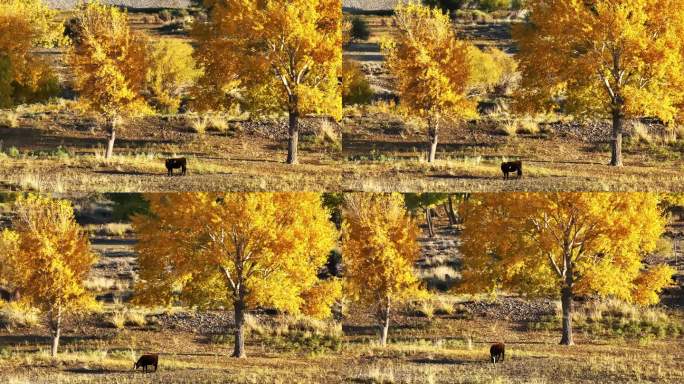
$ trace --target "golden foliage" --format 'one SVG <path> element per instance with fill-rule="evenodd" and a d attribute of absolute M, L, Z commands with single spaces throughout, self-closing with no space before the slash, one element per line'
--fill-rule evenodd
<path fill-rule="evenodd" d="M 20 196 L 13 204 L 13 212 L 12 229 L 5 229 L 0 235 L 0 262 L 3 266 L 1 279 L 6 281 L 21 294 L 23 300 L 42 311 L 53 315 L 90 309 L 95 306 L 94 298 L 87 293 L 84 285 L 86 277 L 96 259 L 95 255 L 91 252 L 89 240 L 81 228 L 74 219 L 72 206 L 68 201 L 51 199 L 34 195 Z"/>
<path fill-rule="evenodd" d="M 507 193 L 503 194 L 475 194 L 461 206 L 466 211 L 461 247 L 464 257 L 463 290 L 469 292 L 494 292 L 499 289 L 513 289 L 528 295 L 557 295 L 569 279 L 573 294 L 612 296 L 631 302 L 652 303 L 656 294 L 666 282 L 665 276 L 673 274 L 669 267 L 658 267 L 644 272 L 643 257 L 655 248 L 657 241 L 663 232 L 666 221 L 658 205 L 659 199 L 656 194 L 642 193 Z"/>
<path fill-rule="evenodd" d="M 419 228 L 404 207 L 404 198 L 399 194 L 354 193 L 345 196 L 343 232 L 343 255 L 348 293 L 353 299 L 374 305 L 381 305 L 388 297 L 393 301 L 399 301 L 420 296 L 423 292 L 414 271 L 414 265 L 419 256 L 419 249 L 417 239 Z"/>
<path fill-rule="evenodd" d="M 193 50 L 191 44 L 175 39 L 161 39 L 149 41 L 147 48 L 147 58 L 149 62 L 145 78 L 147 88 L 150 94 L 152 103 L 162 112 L 171 113 L 177 113 L 181 100 L 181 91 L 193 85 L 195 80 L 201 75 L 192 56 Z"/>
<path fill-rule="evenodd" d="M 144 89 L 148 63 L 146 48 L 147 40 L 146 36 L 130 30 L 127 13 L 112 6 L 103 5 L 98 2 L 90 2 L 80 6 L 76 13 L 76 36 L 68 53 L 68 59 L 74 71 L 75 79 L 75 88 L 79 93 L 79 101 L 82 107 L 103 114 L 108 117 L 137 115 L 152 112 L 140 93 Z"/>
<path fill-rule="evenodd" d="M 0 0 L 0 107 L 8 107 L 17 103 L 28 102 L 45 98 L 57 93 L 57 79 L 46 61 L 33 53 L 32 49 L 38 47 L 49 47 L 63 43 L 62 33 L 63 27 L 53 21 L 57 12 L 51 10 L 39 0 Z"/>
<path fill-rule="evenodd" d="M 212 2 L 209 24 L 196 24 L 194 31 L 198 46 L 194 56 L 204 73 L 197 86 L 197 106 L 207 108 L 224 108 L 240 99 L 255 111 L 284 111 L 299 113 L 329 114 L 341 118 L 341 94 L 338 80 L 341 75 L 342 59 L 341 48 L 342 28 L 341 0 L 295 0 L 286 2 L 274 0 L 240 0 L 242 1 Z"/>
<path fill-rule="evenodd" d="M 514 36 L 520 48 L 519 58 L 523 79 L 518 108 L 525 111 L 543 108 L 553 108 L 561 95 L 566 99 L 566 107 L 570 112 L 607 115 L 614 110 L 627 117 L 654 116 L 669 122 L 675 118 L 684 99 L 684 45 L 681 38 L 684 28 L 684 0 L 640 0 L 630 1 L 596 0 L 589 2 L 582 0 L 532 0 L 525 3 L 530 12 L 529 22 L 514 29 Z"/>
<path fill-rule="evenodd" d="M 133 225 L 139 236 L 138 249 L 140 268 L 140 280 L 136 287 L 136 300 L 142 303 L 169 304 L 174 301 L 173 292 L 180 290 L 180 300 L 185 303 L 205 307 L 223 307 L 242 302 L 249 308 L 257 305 L 270 306 L 295 315 L 313 308 L 317 314 L 326 314 L 316 303 L 307 303 L 305 299 L 319 299 L 331 304 L 330 296 L 320 297 L 322 292 L 337 294 L 335 287 L 322 285 L 317 276 L 318 269 L 327 262 L 327 256 L 337 241 L 337 231 L 329 220 L 329 212 L 322 207 L 320 195 L 313 193 L 184 193 L 178 194 L 148 195 L 151 215 L 134 217 Z"/>
<path fill-rule="evenodd" d="M 437 8 L 432 8 L 412 1 L 406 4 L 400 4 L 395 11 L 398 37 L 382 41 L 382 48 L 387 57 L 387 64 L 391 71 L 397 78 L 397 90 L 401 97 L 401 103 L 408 113 L 426 119 L 462 119 L 476 116 L 476 101 L 469 97 L 468 91 L 482 81 L 489 82 L 496 81 L 501 75 L 501 69 L 493 65 L 494 60 L 488 60 L 489 66 L 479 65 L 487 55 L 469 43 L 457 38 L 448 15 Z"/>

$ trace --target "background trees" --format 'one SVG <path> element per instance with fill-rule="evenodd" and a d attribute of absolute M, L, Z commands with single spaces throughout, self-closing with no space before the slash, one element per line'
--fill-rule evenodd
<path fill-rule="evenodd" d="M 53 340 L 51 351 L 52 356 L 56 355 L 58 350 L 63 320 L 68 314 L 89 309 L 95 306 L 94 298 L 87 292 L 84 286 L 85 279 L 96 259 L 90 249 L 90 242 L 74 219 L 72 205 L 67 201 L 29 195 L 17 199 L 13 204 L 13 212 L 12 229 L 5 229 L 0 234 L 0 263 L 4 265 L 0 270 L 0 280 L 7 280 L 20 294 L 22 300 L 39 309 L 47 316 L 49 329 Z"/>
<path fill-rule="evenodd" d="M 380 343 L 385 346 L 387 340 L 391 308 L 396 302 L 404 299 L 418 297 L 424 294 L 419 285 L 419 281 L 414 272 L 414 266 L 420 252 L 416 240 L 419 229 L 404 207 L 404 201 L 400 194 L 385 195 L 381 194 L 357 193 L 347 195 L 345 202 L 343 234 L 343 257 L 345 265 L 345 277 L 347 281 L 348 294 L 354 299 L 369 305 L 376 309 L 380 327 Z"/>
<path fill-rule="evenodd" d="M 476 116 L 476 102 L 470 98 L 468 92 L 480 77 L 475 74 L 483 68 L 472 64 L 477 48 L 457 38 L 447 14 L 436 8 L 427 7 L 413 2 L 406 4 L 400 4 L 395 11 L 398 36 L 394 39 L 383 41 L 382 48 L 387 57 L 387 64 L 390 70 L 397 79 L 397 90 L 401 99 L 401 107 L 407 112 L 425 121 L 429 143 L 427 153 L 427 161 L 432 163 L 435 159 L 440 123 L 446 120 L 456 121 L 466 118 Z M 491 80 L 496 74 L 490 74 L 486 79 Z"/>
<path fill-rule="evenodd" d="M 0 107 L 9 107 L 15 104 L 43 100 L 56 94 L 59 90 L 57 79 L 49 65 L 46 61 L 36 56 L 31 50 L 37 47 L 50 47 L 64 43 L 62 26 L 54 21 L 57 12 L 50 9 L 39 0 L 0 0 Z"/>
<path fill-rule="evenodd" d="M 306 113 L 327 114 L 340 118 L 341 114 L 341 94 L 339 85 L 342 63 L 341 0 L 297 0 L 287 2 L 268 0 L 264 1 L 236 1 L 216 3 L 210 8 L 209 23 L 199 24 L 195 30 L 198 46 L 195 57 L 205 72 L 198 85 L 198 104 L 214 107 L 226 106 L 239 100 L 251 110 L 260 112 L 285 111 L 289 117 L 287 162 L 291 164 L 297 163 L 298 131 L 299 116 Z"/>
<path fill-rule="evenodd" d="M 149 195 L 150 215 L 141 215 L 134 218 L 134 227 L 139 234 L 138 246 L 141 282 L 136 288 L 141 302 L 170 304 L 175 300 L 173 292 L 180 289 L 180 299 L 183 303 L 205 307 L 233 306 L 235 318 L 235 340 L 234 357 L 245 357 L 244 340 L 244 324 L 246 311 L 257 305 L 267 305 L 293 314 L 306 313 L 316 316 L 330 315 L 330 306 L 341 292 L 338 280 L 320 281 L 317 276 L 318 270 L 325 265 L 329 253 L 337 241 L 337 231 L 329 218 L 330 212 L 323 208 L 320 195 L 312 193 L 273 193 L 187 194 Z"/>
<path fill-rule="evenodd" d="M 520 109 L 551 108 L 562 100 L 567 111 L 583 114 L 602 115 L 612 118 L 611 166 L 622 166 L 622 136 L 624 119 L 645 116 L 655 116 L 666 122 L 673 122 L 684 97 L 684 46 L 680 40 L 684 26 L 683 0 L 647 0 L 620 2 L 611 0 L 581 1 L 554 0 L 548 1 L 530 0 L 525 3 L 530 12 L 529 21 L 513 31 L 520 48 L 519 58 L 522 75 L 522 91 L 519 98 Z"/>
<path fill-rule="evenodd" d="M 145 77 L 146 88 L 149 92 L 152 105 L 159 111 L 165 113 L 177 113 L 181 102 L 181 91 L 192 86 L 201 73 L 196 67 L 195 61 L 192 56 L 193 50 L 189 43 L 174 39 L 151 40 L 147 47 L 147 57 L 149 61 Z"/>
<path fill-rule="evenodd" d="M 464 256 L 463 289 L 469 292 L 494 291 L 501 288 L 514 290 L 530 296 L 548 295 L 561 297 L 563 314 L 563 335 L 560 344 L 573 345 L 572 326 L 572 300 L 577 295 L 596 294 L 644 304 L 652 304 L 658 301 L 657 293 L 668 283 L 673 272 L 670 266 L 657 266 L 646 269 L 642 261 L 647 252 L 652 251 L 663 231 L 665 220 L 658 206 L 658 195 L 642 193 L 504 193 L 500 194 L 474 194 L 464 205 L 468 212 L 464 219 L 461 250 Z"/>
<path fill-rule="evenodd" d="M 76 13 L 71 48 L 69 52 L 69 61 L 73 68 L 75 77 L 75 88 L 79 93 L 79 102 L 84 108 L 104 115 L 108 119 L 109 135 L 105 158 L 111 158 L 116 137 L 116 125 L 120 117 L 133 116 L 151 112 L 142 95 L 145 84 L 147 66 L 146 39 L 142 34 L 131 31 L 128 23 L 127 14 L 114 7 L 106 6 L 95 1 L 80 6 Z"/>

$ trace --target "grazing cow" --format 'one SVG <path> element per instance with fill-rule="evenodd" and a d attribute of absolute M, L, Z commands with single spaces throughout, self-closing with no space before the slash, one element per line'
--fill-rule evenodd
<path fill-rule="evenodd" d="M 154 366 L 154 371 L 157 372 L 158 362 L 158 354 L 145 354 L 140 357 L 136 363 L 134 363 L 134 369 L 136 370 L 141 367 L 143 368 L 143 372 L 148 372 L 147 366 Z"/>
<path fill-rule="evenodd" d="M 503 343 L 496 343 L 491 345 L 490 350 L 490 354 L 491 362 L 495 364 L 495 363 L 504 361 L 505 351 L 505 344 Z"/>
<path fill-rule="evenodd" d="M 522 177 L 523 173 L 522 168 L 522 161 L 518 160 L 518 161 L 507 162 L 503 162 L 501 165 L 501 169 L 503 173 L 504 179 L 504 180 L 509 179 L 509 173 L 517 173 L 517 178 L 518 178 Z"/>
<path fill-rule="evenodd" d="M 187 166 L 187 159 L 183 157 L 184 158 L 174 158 L 166 159 L 165 164 L 166 167 L 168 172 L 168 176 L 172 176 L 173 172 L 173 169 L 178 168 L 182 169 L 181 170 L 181 174 L 184 175 L 186 174 Z"/>

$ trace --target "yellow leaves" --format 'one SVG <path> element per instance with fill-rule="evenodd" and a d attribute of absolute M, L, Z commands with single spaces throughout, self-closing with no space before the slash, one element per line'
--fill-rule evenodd
<path fill-rule="evenodd" d="M 190 304 L 201 306 L 220 306 L 231 305 L 242 297 L 250 305 L 267 305 L 298 315 L 307 305 L 317 310 L 312 312 L 322 313 L 325 303 L 306 303 L 307 295 L 317 300 L 316 287 L 321 283 L 317 276 L 318 268 L 324 264 L 337 239 L 337 231 L 329 220 L 329 212 L 322 207 L 320 195 L 313 193 L 237 193 L 233 194 L 186 193 L 182 194 L 148 195 L 152 216 L 136 216 L 132 224 L 139 234 L 138 248 L 141 280 L 136 288 L 140 302 L 171 303 L 173 289 L 181 289 L 180 299 Z M 334 292 L 329 286 L 324 291 Z"/>
<path fill-rule="evenodd" d="M 568 268 L 573 271 L 574 293 L 609 295 L 632 301 L 641 302 L 662 287 L 660 283 L 666 273 L 658 268 L 654 269 L 656 275 L 643 275 L 643 257 L 654 249 L 664 229 L 665 219 L 659 207 L 659 195 L 644 193 L 507 193 L 508 194 L 474 194 L 462 208 L 468 211 L 464 224 L 461 249 L 464 255 L 464 290 L 472 292 L 507 287 L 532 295 L 557 294 L 564 279 L 561 275 Z"/>
<path fill-rule="evenodd" d="M 39 57 L 31 51 L 35 48 L 40 46 L 49 47 L 62 43 L 62 26 L 53 21 L 56 12 L 49 9 L 40 0 L 0 0 L 0 107 L 9 107 L 15 104 L 45 99 L 57 92 L 57 80 L 47 61 Z"/>
<path fill-rule="evenodd" d="M 97 2 L 90 2 L 81 6 L 76 13 L 76 33 L 68 57 L 75 74 L 75 87 L 79 94 L 79 101 L 83 107 L 103 114 L 109 117 L 120 116 L 128 116 L 151 113 L 151 110 L 142 97 L 141 92 L 144 88 L 147 65 L 147 38 L 141 34 L 130 30 L 127 14 L 114 7 L 103 5 Z"/>
<path fill-rule="evenodd" d="M 73 217 L 73 209 L 68 201 L 52 199 L 33 195 L 19 197 L 15 202 L 13 208 L 15 216 L 12 222 L 12 229 L 5 229 L 0 236 L 0 257 L 4 266 L 0 271 L 0 280 L 6 280 L 19 291 L 24 299 L 44 311 L 49 311 L 59 308 L 63 311 L 78 311 L 90 309 L 95 305 L 94 299 L 86 292 L 83 283 L 96 259 L 90 249 L 89 241 Z"/>
<path fill-rule="evenodd" d="M 518 108 L 524 111 L 553 106 L 553 96 L 567 98 L 566 108 L 571 112 L 593 114 L 600 113 L 607 114 L 613 108 L 621 108 L 627 117 L 656 116 L 665 121 L 673 121 L 684 98 L 684 47 L 680 38 L 684 25 L 684 16 L 681 11 L 684 0 L 645 0 L 622 2 L 599 0 L 591 2 L 558 0 L 546 1 L 533 0 L 526 3 L 530 10 L 530 22 L 514 28 L 514 36 L 520 47 L 519 58 L 523 75 L 522 90 L 518 98 Z"/>
<path fill-rule="evenodd" d="M 341 95 L 338 79 L 341 74 L 342 58 L 341 48 L 342 36 L 341 0 L 297 0 L 285 2 L 273 0 L 259 1 L 255 0 L 241 1 L 235 0 L 213 4 L 209 24 L 197 24 L 193 32 L 198 44 L 195 56 L 198 63 L 204 70 L 205 74 L 200 80 L 196 91 L 205 107 L 221 107 L 240 100 L 253 110 L 265 111 L 270 110 L 286 111 L 292 108 L 290 96 L 295 95 L 301 99 L 297 108 L 302 113 L 317 113 L 341 117 Z"/>
<path fill-rule="evenodd" d="M 364 193 L 346 195 L 343 231 L 343 255 L 345 262 L 345 270 L 349 295 L 364 302 L 376 304 L 388 297 L 395 301 L 422 294 L 418 280 L 414 272 L 414 264 L 419 255 L 419 248 L 416 240 L 419 229 L 404 207 L 403 197 L 399 194 L 388 195 Z"/>
<path fill-rule="evenodd" d="M 641 273 L 637 279 L 631 293 L 631 298 L 633 302 L 643 305 L 650 305 L 657 304 L 660 299 L 658 294 L 666 287 L 672 283 L 672 277 L 676 272 L 675 268 L 665 265 L 658 265 Z"/>
<path fill-rule="evenodd" d="M 386 55 L 389 68 L 397 78 L 397 88 L 401 98 L 401 103 L 408 114 L 416 114 L 425 119 L 439 117 L 451 119 L 462 119 L 476 116 L 476 102 L 469 96 L 469 91 L 484 84 L 495 83 L 501 76 L 502 68 L 485 53 L 468 43 L 458 39 L 451 24 L 449 17 L 438 9 L 421 5 L 415 2 L 410 2 L 404 5 L 399 5 L 395 12 L 395 18 L 399 32 L 398 37 L 382 41 L 382 48 Z M 486 58 L 489 65 L 481 65 Z"/>

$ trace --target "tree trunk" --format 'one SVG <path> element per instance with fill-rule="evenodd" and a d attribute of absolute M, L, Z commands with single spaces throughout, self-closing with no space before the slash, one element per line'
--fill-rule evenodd
<path fill-rule="evenodd" d="M 438 123 L 435 121 L 433 124 L 431 119 L 428 123 L 428 137 L 429 141 L 428 150 L 428 163 L 431 163 L 435 161 L 437 147 L 438 139 Z"/>
<path fill-rule="evenodd" d="M 389 326 L 390 318 L 390 310 L 391 304 L 390 299 L 388 296 L 385 307 L 381 312 L 381 316 L 380 316 L 382 324 L 381 325 L 381 331 L 380 342 L 381 346 L 386 346 L 387 342 Z"/>
<path fill-rule="evenodd" d="M 449 219 L 450 226 L 451 226 L 455 225 L 457 221 L 455 212 L 454 212 L 452 199 L 452 195 L 450 194 L 449 193 L 448 198 L 447 211 Z"/>
<path fill-rule="evenodd" d="M 572 286 L 565 284 L 561 289 L 562 315 L 563 316 L 562 321 L 562 338 L 560 342 L 561 345 L 574 345 L 573 339 L 572 324 L 572 305 L 573 297 Z"/>
<path fill-rule="evenodd" d="M 298 96 L 294 95 L 290 97 L 290 104 L 288 113 L 289 115 L 288 142 L 288 149 L 287 164 L 298 164 L 298 157 L 297 159 L 298 152 L 298 133 L 299 135 L 298 126 L 299 113 L 298 102 Z"/>
<path fill-rule="evenodd" d="M 56 357 L 58 350 L 61 333 L 61 316 L 62 318 L 61 308 L 58 308 L 56 316 L 50 319 L 50 328 L 52 339 L 51 356 Z"/>
<path fill-rule="evenodd" d="M 240 299 L 234 303 L 235 326 L 235 330 L 234 351 L 231 357 L 241 358 L 245 358 L 246 354 L 244 344 L 245 305 L 244 300 Z"/>
<path fill-rule="evenodd" d="M 113 153 L 114 145 L 116 137 L 116 130 L 117 118 L 115 117 L 110 120 L 109 129 L 109 133 L 107 147 L 105 155 L 105 159 L 109 159 L 112 157 Z"/>
<path fill-rule="evenodd" d="M 612 115 L 612 130 L 611 153 L 611 160 L 610 165 L 619 167 L 623 165 L 622 160 L 622 146 L 623 124 L 623 116 L 622 112 L 620 108 L 613 108 Z"/>
<path fill-rule="evenodd" d="M 434 237 L 434 227 L 432 221 L 431 210 L 430 206 L 425 208 L 426 216 L 426 220 L 428 228 L 429 237 Z"/>

